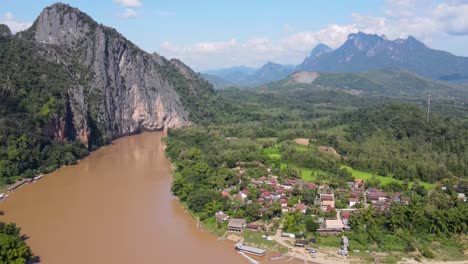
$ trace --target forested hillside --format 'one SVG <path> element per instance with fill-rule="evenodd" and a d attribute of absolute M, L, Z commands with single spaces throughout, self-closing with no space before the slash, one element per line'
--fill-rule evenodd
<path fill-rule="evenodd" d="M 16 176 L 32 177 L 36 171 L 49 172 L 54 170 L 63 164 L 72 164 L 88 153 L 87 147 L 79 142 L 65 140 L 62 135 L 54 135 L 54 131 L 59 124 L 59 119 L 65 114 L 67 97 L 66 89 L 70 82 L 66 69 L 58 65 L 43 60 L 36 52 L 36 48 L 30 40 L 19 38 L 11 39 L 0 39 L 0 171 L 0 180 L 4 183 L 11 183 Z M 54 140 L 55 136 L 63 139 L 59 141 Z"/>
<path fill-rule="evenodd" d="M 392 174 L 396 179 L 420 179 L 424 181 L 433 182 L 452 177 L 466 178 L 468 174 L 468 124 L 467 119 L 455 119 L 441 116 L 437 114 L 431 114 L 428 123 L 426 111 L 422 107 L 406 104 L 388 104 L 388 105 L 366 108 L 343 114 L 336 118 L 331 119 L 328 125 L 330 130 L 337 126 L 336 133 L 330 133 L 327 137 L 330 144 L 346 157 L 346 162 L 350 165 L 382 175 Z"/>

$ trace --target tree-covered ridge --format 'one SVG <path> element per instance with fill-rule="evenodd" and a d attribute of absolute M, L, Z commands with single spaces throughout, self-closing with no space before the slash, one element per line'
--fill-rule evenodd
<path fill-rule="evenodd" d="M 331 120 L 327 127 L 343 127 L 342 134 L 332 133 L 328 136 L 329 143 L 347 158 L 347 163 L 354 167 L 359 168 L 383 175 L 392 174 L 395 178 L 412 180 L 417 179 L 430 182 L 440 181 L 441 179 L 454 177 L 466 179 L 468 174 L 468 122 L 464 119 L 457 119 L 445 117 L 431 113 L 427 123 L 427 113 L 422 107 L 406 104 L 390 104 L 366 108 L 344 114 Z"/>

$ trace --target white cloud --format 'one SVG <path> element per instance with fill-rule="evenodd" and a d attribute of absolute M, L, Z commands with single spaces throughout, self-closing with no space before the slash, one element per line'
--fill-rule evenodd
<path fill-rule="evenodd" d="M 13 33 L 14 33 L 28 29 L 32 24 L 31 22 L 26 22 L 17 20 L 11 12 L 6 12 L 0 19 L 0 24 L 6 24 L 10 29 Z"/>
<path fill-rule="evenodd" d="M 468 35 L 468 1 L 459 1 L 458 0 L 459 4 L 452 4 L 452 5 L 444 3 L 439 5 L 433 12 L 433 16 L 441 22 L 445 28 L 447 33 L 455 35 Z"/>
<path fill-rule="evenodd" d="M 118 14 L 118 17 L 125 19 L 138 17 L 138 12 L 134 9 L 142 6 L 142 3 L 138 0 L 114 0 L 114 4 L 115 3 L 124 7 L 125 7 L 125 10 L 121 13 Z"/>
<path fill-rule="evenodd" d="M 138 14 L 134 9 L 130 8 L 126 8 L 124 12 L 119 14 L 118 16 L 121 18 L 134 18 L 138 16 Z"/>
<path fill-rule="evenodd" d="M 384 17 L 366 16 L 357 13 L 351 14 L 351 23 L 347 25 L 331 24 L 319 31 L 291 32 L 293 28 L 288 25 L 284 25 L 287 36 L 274 40 L 267 38 L 257 37 L 241 41 L 234 39 L 224 41 L 208 42 L 200 42 L 185 46 L 176 46 L 166 42 L 161 45 L 161 53 L 167 56 L 180 58 L 198 70 L 205 69 L 226 67 L 240 64 L 257 67 L 268 61 L 273 61 L 288 64 L 298 64 L 308 55 L 313 47 L 320 43 L 324 43 L 333 48 L 337 48 L 345 42 L 349 34 L 361 31 L 380 35 L 385 34 L 389 39 L 404 38 L 411 35 L 430 45 L 433 40 L 439 40 L 451 35 L 468 35 L 468 0 L 446 0 L 440 3 L 433 2 L 429 4 L 427 0 L 385 0 Z"/>
<path fill-rule="evenodd" d="M 134 8 L 141 7 L 142 5 L 142 3 L 138 0 L 114 0 L 115 3 L 128 8 Z"/>

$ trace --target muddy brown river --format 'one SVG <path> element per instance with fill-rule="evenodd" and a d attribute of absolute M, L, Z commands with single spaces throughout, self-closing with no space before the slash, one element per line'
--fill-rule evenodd
<path fill-rule="evenodd" d="M 171 176 L 170 163 L 164 154 L 164 146 L 161 142 L 162 132 L 120 138 L 111 145 L 94 152 L 77 165 L 65 167 L 44 177 L 37 182 L 28 184 L 13 192 L 5 202 L 0 203 L 0 208 L 5 214 L 0 217 L 1 221 L 17 223 L 28 238 L 27 242 L 35 254 L 40 257 L 40 263 L 49 264 L 75 264 L 184 263 L 248 263 L 234 251 L 232 242 L 219 242 L 215 236 L 197 229 L 196 222 L 180 205 L 170 192 Z"/>

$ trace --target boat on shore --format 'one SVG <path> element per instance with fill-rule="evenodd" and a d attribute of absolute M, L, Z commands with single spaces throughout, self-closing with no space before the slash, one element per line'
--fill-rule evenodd
<path fill-rule="evenodd" d="M 32 179 L 33 182 L 35 182 L 39 180 L 43 177 L 43 174 L 41 174 L 37 176 Z"/>
<path fill-rule="evenodd" d="M 283 254 L 277 254 L 275 255 L 274 255 L 270 257 L 269 256 L 269 260 L 277 260 L 281 259 L 285 257 Z"/>
<path fill-rule="evenodd" d="M 239 252 L 239 254 L 249 261 L 250 263 L 255 264 L 259 264 L 261 263 L 257 261 L 248 256 L 243 252 Z"/>

